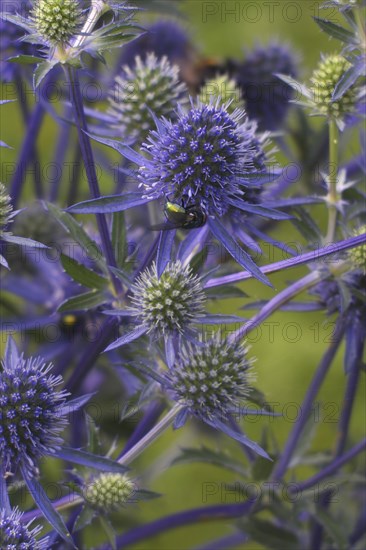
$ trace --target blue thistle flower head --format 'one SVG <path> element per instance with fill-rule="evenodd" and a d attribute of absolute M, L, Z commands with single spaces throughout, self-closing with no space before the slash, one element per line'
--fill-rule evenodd
<path fill-rule="evenodd" d="M 166 56 L 170 62 L 177 62 L 187 60 L 190 56 L 191 45 L 190 40 L 184 28 L 175 20 L 161 20 L 147 27 L 146 32 L 134 40 L 129 42 L 123 47 L 121 61 L 122 63 L 131 67 L 135 64 L 135 57 L 139 56 L 144 59 L 148 53 L 153 53 L 159 58 Z"/>
<path fill-rule="evenodd" d="M 362 316 L 365 328 L 366 326 L 366 273 L 361 269 L 357 269 L 343 275 L 340 280 L 331 277 L 317 284 L 309 293 L 316 296 L 321 304 L 327 310 L 328 316 L 337 313 L 342 314 L 349 319 Z M 344 299 L 344 289 L 347 289 L 347 300 Z"/>
<path fill-rule="evenodd" d="M 132 287 L 132 306 L 131 310 L 137 317 L 142 325 L 146 327 L 148 332 L 159 336 L 171 333 L 182 333 L 193 323 L 199 321 L 199 317 L 204 314 L 205 296 L 202 283 L 198 276 L 194 274 L 189 266 L 183 266 L 180 261 L 169 263 L 159 278 L 155 262 L 150 269 L 146 269 L 140 276 Z"/>
<path fill-rule="evenodd" d="M 9 337 L 0 373 L 0 459 L 6 471 L 15 471 L 19 465 L 31 473 L 36 472 L 39 459 L 45 455 L 54 454 L 60 446 L 62 439 L 58 436 L 66 426 L 66 412 L 63 408 L 68 392 L 56 390 L 62 381 L 61 376 L 51 375 L 52 364 L 46 364 L 41 357 L 24 358 L 23 354 L 19 354 L 13 340 Z"/>
<path fill-rule="evenodd" d="M 282 126 L 290 105 L 289 101 L 293 96 L 293 90 L 275 75 L 279 73 L 293 77 L 297 77 L 297 60 L 295 55 L 284 45 L 275 42 L 266 46 L 257 46 L 253 51 L 249 52 L 245 60 L 240 66 L 237 79 L 242 91 L 249 117 L 257 121 L 260 130 L 275 130 Z"/>
<path fill-rule="evenodd" d="M 341 323 L 345 328 L 345 346 L 346 346 L 344 358 L 345 371 L 348 372 L 354 368 L 358 368 L 362 363 L 363 352 L 366 340 L 366 271 L 363 269 L 357 269 L 346 273 L 338 280 L 331 277 L 322 281 L 309 292 L 317 297 L 321 307 L 325 309 L 329 315 L 337 314 Z"/>
<path fill-rule="evenodd" d="M 256 174 L 265 170 L 265 157 L 256 134 L 256 125 L 247 118 L 244 111 L 239 109 L 229 114 L 228 105 L 223 105 L 218 101 L 205 105 L 198 101 L 187 112 L 179 107 L 177 121 L 173 122 L 163 119 L 157 130 L 150 133 L 147 143 L 143 144 L 142 151 L 146 154 L 148 161 L 140 167 L 138 176 L 140 183 L 145 189 L 147 197 L 152 199 L 162 196 L 186 206 L 194 204 L 199 206 L 207 215 L 221 217 L 228 211 L 231 199 L 241 199 L 245 195 L 242 183 L 244 177 L 252 174 Z"/>
<path fill-rule="evenodd" d="M 185 406 L 190 413 L 204 421 L 212 421 L 215 417 L 226 420 L 231 412 L 238 408 L 243 400 L 250 393 L 252 376 L 251 371 L 253 359 L 248 358 L 248 346 L 239 342 L 230 342 L 218 333 L 215 338 L 204 344 L 185 344 L 173 368 L 168 375 L 171 389 L 174 399 Z"/>
<path fill-rule="evenodd" d="M 30 524 L 25 525 L 22 521 L 22 513 L 16 508 L 9 513 L 4 509 L 0 509 L 0 548 L 3 550 L 47 550 L 48 546 L 48 538 L 44 538 L 41 540 L 37 540 L 36 538 L 42 529 L 40 526 L 34 527 L 30 530 Z"/>

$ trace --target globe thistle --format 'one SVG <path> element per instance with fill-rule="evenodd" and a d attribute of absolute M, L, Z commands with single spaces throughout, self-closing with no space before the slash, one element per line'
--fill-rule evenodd
<path fill-rule="evenodd" d="M 357 269 L 346 273 L 338 280 L 330 276 L 329 279 L 323 280 L 309 292 L 317 297 L 319 305 L 327 311 L 328 315 L 336 314 L 338 318 L 338 324 L 344 328 L 345 348 L 344 363 L 346 373 L 362 365 L 363 352 L 366 341 L 366 271 L 361 269 Z"/>
<path fill-rule="evenodd" d="M 178 359 L 169 375 L 171 388 L 175 400 L 185 405 L 190 413 L 204 420 L 216 418 L 227 419 L 229 413 L 239 406 L 241 401 L 250 393 L 250 384 L 252 377 L 250 370 L 254 359 L 248 359 L 248 347 L 238 341 L 230 342 L 218 333 L 214 339 L 203 345 L 186 344 L 182 350 Z"/>
<path fill-rule="evenodd" d="M 52 364 L 47 364 L 39 357 L 25 359 L 23 355 L 19 354 L 11 338 L 9 338 L 0 374 L 0 458 L 5 469 L 14 472 L 20 465 L 33 474 L 37 469 L 37 461 L 46 454 L 53 454 L 60 446 L 62 440 L 59 436 L 66 424 L 65 413 L 62 409 L 67 395 L 66 391 L 59 391 L 55 389 L 62 381 L 61 377 L 50 374 Z"/>
<path fill-rule="evenodd" d="M 80 27 L 82 12 L 78 0 L 36 0 L 32 12 L 32 21 L 37 33 L 43 38 L 45 42 L 52 45 L 67 44 L 70 40 L 77 32 Z"/>
<path fill-rule="evenodd" d="M 4 234 L 3 229 L 12 221 L 13 213 L 12 214 L 13 209 L 10 196 L 8 195 L 6 187 L 0 182 L 0 236 Z"/>
<path fill-rule="evenodd" d="M 366 269 L 366 244 L 362 244 L 357 247 L 350 250 L 349 252 L 349 256 L 352 263 L 355 268 L 359 268 L 365 271 Z M 359 227 L 359 229 L 355 231 L 353 236 L 360 236 L 366 233 L 366 225 Z"/>
<path fill-rule="evenodd" d="M 191 324 L 198 321 L 200 316 L 204 313 L 205 296 L 201 281 L 198 276 L 193 274 L 190 266 L 183 266 L 179 260 L 168 264 L 160 278 L 159 279 L 156 263 L 152 265 L 151 269 L 146 269 L 131 288 L 133 306 L 132 311 L 137 317 L 141 325 L 146 327 L 148 333 L 153 333 L 160 336 L 172 333 L 182 333 L 189 328 Z"/>
<path fill-rule="evenodd" d="M 30 529 L 30 522 L 26 526 L 22 521 L 22 513 L 16 508 L 8 514 L 5 509 L 0 509 L 0 546 L 1 550 L 47 550 L 48 546 L 48 539 L 44 538 L 39 541 L 35 539 L 43 528 L 39 526 Z"/>
<path fill-rule="evenodd" d="M 207 81 L 201 89 L 199 96 L 201 103 L 209 103 L 216 99 L 220 98 L 222 103 L 227 103 L 227 111 L 231 114 L 237 109 L 244 109 L 244 102 L 241 97 L 241 92 L 234 79 L 232 79 L 226 74 L 222 75 L 217 75 L 214 79 Z"/>
<path fill-rule="evenodd" d="M 148 54 L 152 52 L 159 58 L 166 56 L 171 63 L 178 63 L 188 61 L 190 57 L 192 47 L 188 36 L 186 32 L 178 22 L 171 20 L 161 20 L 146 27 L 146 32 L 134 40 L 129 42 L 123 46 L 121 59 L 122 65 L 127 65 L 132 68 L 135 63 L 135 57 L 139 56 L 144 60 Z"/>
<path fill-rule="evenodd" d="M 318 67 L 314 72 L 311 78 L 312 88 L 313 102 L 319 113 L 330 117 L 341 118 L 345 115 L 353 112 L 357 106 L 360 87 L 357 83 L 347 89 L 347 91 L 337 100 L 333 102 L 332 98 L 335 88 L 340 79 L 351 66 L 350 62 L 340 55 L 331 55 L 323 57 Z"/>
<path fill-rule="evenodd" d="M 142 150 L 146 153 L 147 159 L 139 169 L 139 184 L 145 188 L 146 197 L 153 199 L 164 196 L 184 206 L 192 204 L 199 205 L 206 214 L 221 217 L 227 212 L 233 200 L 240 199 L 244 194 L 242 183 L 245 176 L 256 174 L 265 170 L 264 155 L 260 154 L 258 140 L 256 134 L 256 124 L 246 118 L 244 111 L 236 110 L 230 114 L 226 106 L 217 101 L 208 105 L 200 104 L 192 105 L 188 113 L 179 108 L 179 119 L 175 122 L 164 120 L 157 131 L 152 132 Z"/>
<path fill-rule="evenodd" d="M 116 473 L 103 473 L 93 479 L 84 490 L 83 495 L 86 502 L 92 507 L 103 513 L 107 514 L 118 511 L 120 509 L 130 500 L 135 490 L 135 484 L 127 475 Z"/>
<path fill-rule="evenodd" d="M 116 120 L 115 126 L 121 131 L 123 137 L 132 138 L 137 138 L 141 141 L 146 137 L 149 131 L 156 127 L 151 112 L 160 117 L 175 118 L 175 110 L 179 101 L 183 101 L 187 91 L 185 85 L 179 82 L 179 70 L 178 66 L 170 64 L 167 57 L 159 59 L 151 52 L 144 62 L 140 57 L 136 57 L 134 68 L 125 66 L 123 76 L 116 76 L 114 89 L 109 98 L 110 106 L 110 113 Z"/>
<path fill-rule="evenodd" d="M 241 89 L 249 118 L 256 120 L 260 130 L 275 130 L 281 127 L 287 114 L 293 93 L 291 88 L 277 77 L 276 74 L 283 74 L 293 77 L 297 76 L 297 57 L 285 46 L 278 43 L 273 43 L 266 46 L 259 46 L 249 53 L 239 68 L 238 72 L 237 81 Z"/>

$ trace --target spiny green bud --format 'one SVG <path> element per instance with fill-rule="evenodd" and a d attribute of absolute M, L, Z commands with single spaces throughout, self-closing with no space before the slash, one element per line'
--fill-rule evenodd
<path fill-rule="evenodd" d="M 53 45 L 64 44 L 68 43 L 72 37 L 76 34 L 80 26 L 82 13 L 78 0 L 36 0 L 32 13 L 32 20 L 38 34 L 46 41 Z"/>
<path fill-rule="evenodd" d="M 121 131 L 123 136 L 134 137 L 139 137 L 141 141 L 146 137 L 149 131 L 156 128 L 152 113 L 159 118 L 164 116 L 170 119 L 176 118 L 175 112 L 178 102 L 185 102 L 187 94 L 186 86 L 179 81 L 179 67 L 171 64 L 166 57 L 159 59 L 152 53 L 143 61 L 138 55 L 135 59 L 135 66 L 131 68 L 127 66 L 123 66 L 123 74 L 116 77 L 113 91 L 109 98 L 110 106 L 110 114 L 116 118 L 116 127 Z"/>
<path fill-rule="evenodd" d="M 251 391 L 251 381 L 253 377 L 250 372 L 253 360 L 248 357 L 248 346 L 237 341 L 230 342 L 218 333 L 212 340 L 203 345 L 185 343 L 170 374 L 173 392 L 176 400 L 188 406 L 192 414 L 204 418 L 210 418 L 219 412 L 226 419 L 230 409 L 234 409 Z"/>
<path fill-rule="evenodd" d="M 349 88 L 341 98 L 334 102 L 332 98 L 335 88 L 340 79 L 351 66 L 347 59 L 339 55 L 330 55 L 322 59 L 318 67 L 314 72 L 311 78 L 313 97 L 314 102 L 321 113 L 325 115 L 338 118 L 353 111 L 356 105 L 358 93 L 360 88 L 357 83 Z"/>
<path fill-rule="evenodd" d="M 215 78 L 206 82 L 204 86 L 201 89 L 199 97 L 200 101 L 205 104 L 209 103 L 220 98 L 223 104 L 232 101 L 227 107 L 228 113 L 233 113 L 237 108 L 244 109 L 244 102 L 241 96 L 241 92 L 235 81 L 226 74 L 222 75 L 219 75 Z"/>
<path fill-rule="evenodd" d="M 98 477 L 94 478 L 90 484 L 85 488 L 83 496 L 85 500 L 90 506 L 106 513 L 110 513 L 117 511 L 125 505 L 132 496 L 135 490 L 135 484 L 127 475 L 116 473 L 101 473 Z"/>
<path fill-rule="evenodd" d="M 360 268 L 366 271 L 366 243 L 365 243 L 349 250 L 349 256 L 352 262 L 356 268 Z M 354 231 L 353 237 L 360 236 L 366 233 L 366 224 Z"/>
<path fill-rule="evenodd" d="M 170 332 L 178 332 L 183 333 L 195 319 L 199 320 L 199 316 L 204 313 L 205 296 L 200 278 L 193 274 L 190 266 L 183 266 L 179 260 L 168 264 L 160 278 L 158 276 L 156 264 L 143 272 L 137 281 L 132 287 L 132 296 L 133 310 L 140 320 L 141 324 L 147 327 L 149 332 L 155 331 L 160 336 Z"/>
<path fill-rule="evenodd" d="M 7 192 L 6 187 L 0 182 L 0 236 L 2 233 L 3 228 L 7 226 L 11 221 L 13 208 L 11 203 L 11 199 Z"/>

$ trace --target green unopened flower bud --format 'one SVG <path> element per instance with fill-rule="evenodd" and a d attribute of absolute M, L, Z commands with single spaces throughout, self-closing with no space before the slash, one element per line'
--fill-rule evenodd
<path fill-rule="evenodd" d="M 364 243 L 354 248 L 350 249 L 349 254 L 350 259 L 354 266 L 354 267 L 359 268 L 366 270 L 366 244 Z M 366 233 L 366 225 L 364 225 L 355 231 L 353 236 L 360 236 Z"/>
<path fill-rule="evenodd" d="M 0 236 L 2 233 L 3 228 L 7 226 L 10 222 L 12 217 L 12 212 L 13 208 L 11 203 L 11 199 L 7 192 L 6 187 L 0 183 Z"/>
<path fill-rule="evenodd" d="M 132 496 L 135 490 L 135 484 L 127 475 L 116 473 L 104 473 L 96 477 L 92 481 L 87 487 L 84 492 L 84 498 L 87 503 L 94 508 L 106 513 L 117 511 L 125 505 Z"/>
<path fill-rule="evenodd" d="M 347 59 L 339 55 L 330 55 L 322 59 L 317 69 L 314 72 L 311 79 L 312 84 L 313 98 L 315 104 L 320 112 L 325 115 L 340 118 L 345 114 L 350 113 L 355 109 L 357 103 L 360 86 L 357 83 L 349 88 L 340 99 L 333 101 L 332 98 L 335 88 L 340 79 L 351 66 Z"/>
<path fill-rule="evenodd" d="M 78 0 L 36 0 L 32 13 L 32 20 L 38 34 L 46 41 L 53 45 L 64 44 L 68 43 L 73 36 L 77 33 L 81 23 L 82 12 Z"/>
<path fill-rule="evenodd" d="M 179 81 L 179 68 L 175 65 L 171 65 L 167 58 L 158 59 L 152 52 L 144 61 L 137 55 L 134 68 L 124 66 L 122 75 L 116 77 L 113 91 L 109 98 L 110 104 L 110 112 L 116 119 L 116 124 L 123 136 L 138 137 L 142 140 L 146 137 L 149 131 L 156 128 L 152 113 L 159 118 L 164 116 L 170 119 L 176 118 L 175 111 L 177 107 L 177 103 L 185 100 L 187 93 L 186 86 Z"/>
<path fill-rule="evenodd" d="M 204 313 L 205 296 L 200 278 L 194 275 L 190 267 L 182 265 L 180 261 L 169 263 L 159 279 L 155 262 L 151 268 L 144 271 L 132 288 L 132 296 L 133 310 L 142 324 L 148 328 L 148 332 L 154 332 L 159 335 L 174 332 L 182 333 L 196 320 Z"/>
<path fill-rule="evenodd" d="M 199 97 L 200 101 L 207 104 L 220 98 L 223 104 L 231 101 L 226 110 L 230 113 L 234 112 L 236 108 L 244 109 L 244 102 L 241 96 L 241 92 L 235 81 L 226 74 L 224 75 L 219 75 L 214 79 L 207 81 L 201 89 Z"/>
<path fill-rule="evenodd" d="M 204 418 L 210 418 L 218 413 L 224 418 L 228 417 L 229 411 L 234 409 L 250 393 L 252 376 L 251 371 L 253 360 L 247 356 L 249 347 L 237 341 L 230 342 L 218 333 L 212 340 L 205 344 L 187 344 L 182 349 L 170 374 L 172 388 L 175 399 L 188 407 L 192 414 Z"/>

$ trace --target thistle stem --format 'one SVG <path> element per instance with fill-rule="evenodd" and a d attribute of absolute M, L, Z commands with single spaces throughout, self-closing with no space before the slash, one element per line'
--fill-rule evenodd
<path fill-rule="evenodd" d="M 42 102 L 38 100 L 28 121 L 27 132 L 24 139 L 14 174 L 13 175 L 10 186 L 10 196 L 11 196 L 14 209 L 16 208 L 18 204 L 25 179 L 26 169 L 32 160 L 34 151 L 34 145 L 43 121 L 45 111 Z"/>
<path fill-rule="evenodd" d="M 344 331 L 344 326 L 338 323 L 335 331 L 336 339 L 329 347 L 323 357 L 306 393 L 304 400 L 301 406 L 301 414 L 288 438 L 283 452 L 279 460 L 272 471 L 271 481 L 278 481 L 282 479 L 285 474 L 304 428 L 308 420 L 313 404 L 315 398 L 334 359 L 340 344 Z"/>
<path fill-rule="evenodd" d="M 358 384 L 360 373 L 359 365 L 355 362 L 351 371 L 348 376 L 347 384 L 344 396 L 344 402 L 338 425 L 338 437 L 334 454 L 335 460 L 336 461 L 342 458 L 346 446 L 350 422 L 356 394 L 358 388 Z M 323 526 L 316 522 L 315 523 L 312 530 L 312 538 L 314 550 L 319 550 L 321 547 L 323 536 Z M 331 494 L 327 491 L 320 497 L 319 505 L 325 510 L 329 507 Z"/>
<path fill-rule="evenodd" d="M 145 436 L 156 422 L 165 409 L 165 404 L 160 402 L 152 402 L 147 409 L 142 419 L 139 423 L 129 439 L 128 440 L 121 454 L 121 457 L 127 453 L 141 438 L 141 437 Z"/>
<path fill-rule="evenodd" d="M 153 428 L 126 453 L 117 461 L 123 465 L 127 465 L 140 455 L 148 446 L 156 440 L 158 436 L 162 433 L 171 425 L 178 414 L 183 408 L 181 404 L 176 404 L 160 421 L 157 425 Z"/>
<path fill-rule="evenodd" d="M 339 158 L 338 160 L 339 142 L 339 131 L 335 119 L 331 118 L 329 121 L 329 182 L 328 205 L 328 227 L 325 242 L 328 243 L 333 243 L 336 233 L 337 217 L 337 204 L 340 198 L 337 190 L 338 170 Z"/>
<path fill-rule="evenodd" d="M 133 461 L 136 458 L 151 444 L 171 425 L 175 418 L 182 409 L 182 405 L 176 404 L 161 420 L 157 425 L 153 428 L 139 441 L 122 456 L 118 461 L 121 465 L 126 465 Z M 66 496 L 53 503 L 53 507 L 57 510 L 62 511 L 68 510 L 82 503 L 84 499 L 75 493 Z M 42 516 L 42 512 L 37 509 L 28 512 L 24 514 L 22 521 L 28 521 Z"/>
<path fill-rule="evenodd" d="M 65 70 L 71 93 L 71 98 L 74 114 L 79 140 L 81 155 L 83 160 L 91 194 L 93 198 L 98 198 L 101 196 L 99 186 L 95 165 L 93 153 L 90 140 L 87 134 L 87 127 L 85 114 L 77 71 L 66 65 Z M 96 214 L 98 228 L 100 235 L 104 252 L 107 262 L 110 267 L 117 267 L 111 242 L 108 228 L 105 216 L 102 214 Z M 121 282 L 111 273 L 111 278 L 118 294 L 121 289 Z"/>
<path fill-rule="evenodd" d="M 230 336 L 230 341 L 235 341 L 244 337 L 283 305 L 302 292 L 312 287 L 327 275 L 323 274 L 319 271 L 314 271 L 293 284 L 278 294 L 267 303 L 256 315 Z"/>
<path fill-rule="evenodd" d="M 306 480 L 297 484 L 290 492 L 301 494 L 304 491 L 317 485 L 324 479 L 334 474 L 343 466 L 348 462 L 354 458 L 360 453 L 366 451 L 366 439 L 364 439 L 349 450 L 349 451 L 333 461 L 324 468 L 319 472 Z"/>
<path fill-rule="evenodd" d="M 311 262 L 319 261 L 320 259 L 342 251 L 350 249 L 360 245 L 366 243 L 366 234 L 362 235 L 334 243 L 330 246 L 325 246 L 315 251 L 308 252 L 287 260 L 282 260 L 260 268 L 263 274 L 268 274 L 273 273 Z M 247 271 L 242 271 L 231 275 L 210 279 L 205 283 L 204 287 L 205 289 L 234 283 L 252 278 L 253 278 L 253 275 Z M 340 272 L 345 263 L 340 262 L 339 271 Z"/>

